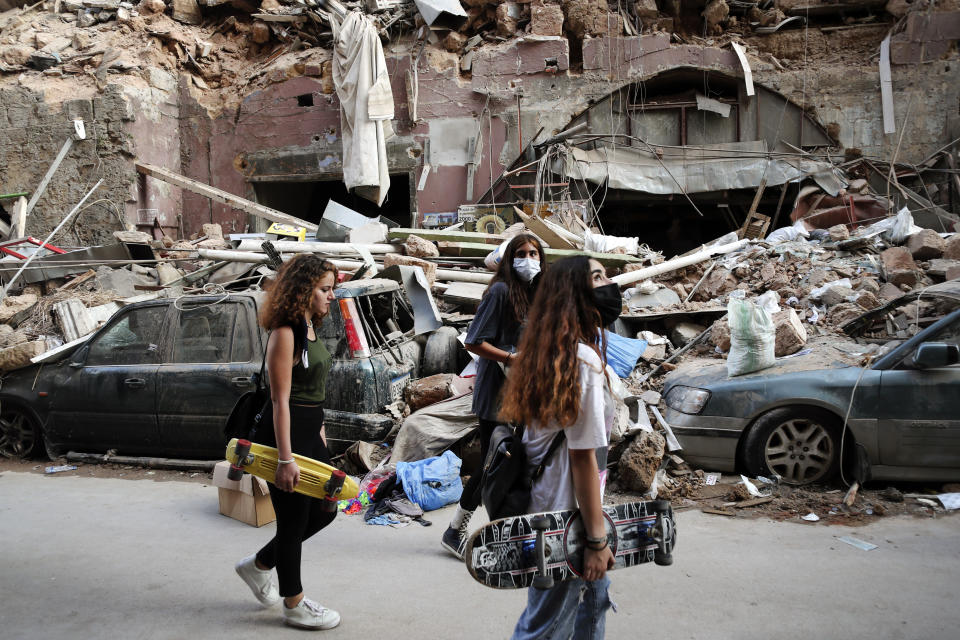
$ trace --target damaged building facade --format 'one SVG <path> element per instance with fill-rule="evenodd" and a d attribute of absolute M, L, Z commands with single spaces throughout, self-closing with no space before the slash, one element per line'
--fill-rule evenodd
<path fill-rule="evenodd" d="M 960 36 L 960 8 L 947 3 L 814 3 L 638 2 L 626 7 L 599 2 L 467 3 L 280 3 L 268 0 L 255 7 L 146 0 L 135 7 L 92 0 L 76 1 L 8 10 L 0 34 L 0 135 L 5 194 L 32 193 L 71 135 L 74 120 L 83 120 L 88 135 L 72 144 L 25 220 L 27 235 L 45 236 L 98 178 L 106 182 L 71 230 L 77 247 L 102 242 L 124 227 L 179 239 L 197 235 L 205 223 L 219 223 L 226 234 L 264 230 L 264 222 L 243 210 L 147 176 L 135 163 L 152 165 L 315 223 L 330 199 L 370 216 L 381 214 L 407 227 L 444 226 L 494 213 L 494 227 L 514 222 L 508 202 L 588 202 L 592 221 L 608 234 L 638 236 L 653 248 L 675 254 L 741 226 L 750 209 L 769 215 L 773 228 L 787 225 L 800 188 L 816 177 L 831 197 L 847 183 L 831 166 L 868 180 L 875 191 L 900 202 L 904 190 L 922 199 L 937 231 L 951 231 L 960 196 L 953 140 L 960 136 L 960 86 L 955 40 Z M 344 133 L 330 25 L 336 10 L 358 9 L 376 17 L 380 32 L 393 112 L 384 127 L 386 195 L 382 207 L 346 189 Z M 11 224 L 15 199 L 0 200 L 0 219 Z M 634 175 L 644 166 L 642 180 L 618 180 L 618 167 Z"/>

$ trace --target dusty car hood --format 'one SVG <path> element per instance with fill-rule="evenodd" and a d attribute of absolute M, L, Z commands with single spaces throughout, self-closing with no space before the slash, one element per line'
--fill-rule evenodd
<path fill-rule="evenodd" d="M 807 355 L 781 359 L 772 367 L 749 374 L 733 377 L 728 376 L 725 361 L 698 359 L 685 363 L 682 367 L 668 375 L 664 387 L 664 397 L 676 384 L 710 390 L 711 396 L 700 415 L 749 418 L 777 406 L 792 404 L 806 404 L 824 407 L 841 413 L 846 411 L 853 387 L 861 376 L 861 369 L 852 355 L 834 346 L 816 345 L 814 352 Z M 854 403 L 851 416 L 860 415 L 859 407 L 867 409 L 874 400 L 875 391 L 868 380 L 879 373 L 868 369 L 864 373 Z"/>

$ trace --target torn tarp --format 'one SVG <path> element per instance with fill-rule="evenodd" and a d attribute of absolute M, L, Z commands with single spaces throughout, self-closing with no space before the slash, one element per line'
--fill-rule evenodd
<path fill-rule="evenodd" d="M 837 194 L 847 183 L 835 173 L 831 164 L 795 155 L 768 154 L 765 141 L 748 142 L 719 144 L 708 147 L 691 146 L 681 147 L 656 147 L 656 151 L 630 147 L 601 147 L 594 150 L 571 148 L 565 159 L 558 160 L 554 170 L 569 177 L 601 184 L 609 178 L 609 187 L 660 195 L 706 192 L 758 187 L 765 178 L 767 187 L 806 177 L 812 178 L 827 192 Z"/>
<path fill-rule="evenodd" d="M 458 0 L 413 0 L 428 26 L 442 27 L 457 30 L 469 19 L 467 14 Z"/>
<path fill-rule="evenodd" d="M 372 19 L 358 11 L 351 11 L 339 26 L 333 19 L 335 44 L 333 74 L 336 91 L 341 103 L 341 117 L 344 182 L 347 188 L 380 206 L 385 200 L 390 183 L 386 155 L 386 134 L 393 131 L 388 122 L 394 118 L 393 96 L 382 47 L 375 24 Z"/>

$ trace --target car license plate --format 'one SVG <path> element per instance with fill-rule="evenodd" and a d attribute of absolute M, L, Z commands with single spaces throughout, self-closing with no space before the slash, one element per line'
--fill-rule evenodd
<path fill-rule="evenodd" d="M 392 401 L 398 401 L 403 399 L 403 391 L 411 379 L 411 374 L 409 373 L 392 379 L 390 385 Z"/>

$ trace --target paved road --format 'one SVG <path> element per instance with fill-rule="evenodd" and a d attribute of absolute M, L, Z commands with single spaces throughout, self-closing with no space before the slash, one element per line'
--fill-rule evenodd
<path fill-rule="evenodd" d="M 7 640 L 47 638 L 302 638 L 305 632 L 282 627 L 277 610 L 261 610 L 232 569 L 235 560 L 252 552 L 272 534 L 272 525 L 257 529 L 218 515 L 216 488 L 192 483 L 52 476 L 5 471 L 0 477 L 0 635 Z M 613 597 L 620 611 L 608 617 L 608 638 L 787 639 L 791 638 L 954 639 L 960 622 L 956 599 L 960 561 L 960 517 L 929 520 L 898 518 L 855 529 L 717 517 L 689 511 L 679 515 L 679 546 L 673 567 L 646 566 L 613 573 Z M 343 516 L 304 548 L 305 585 L 308 595 L 342 612 L 342 626 L 322 634 L 331 638 L 507 638 L 526 598 L 522 591 L 495 591 L 475 584 L 461 565 L 441 551 L 438 540 L 451 508 L 429 514 L 435 526 L 394 529 L 364 525 L 358 516 Z M 880 546 L 866 553 L 834 539 L 849 534 Z"/>

